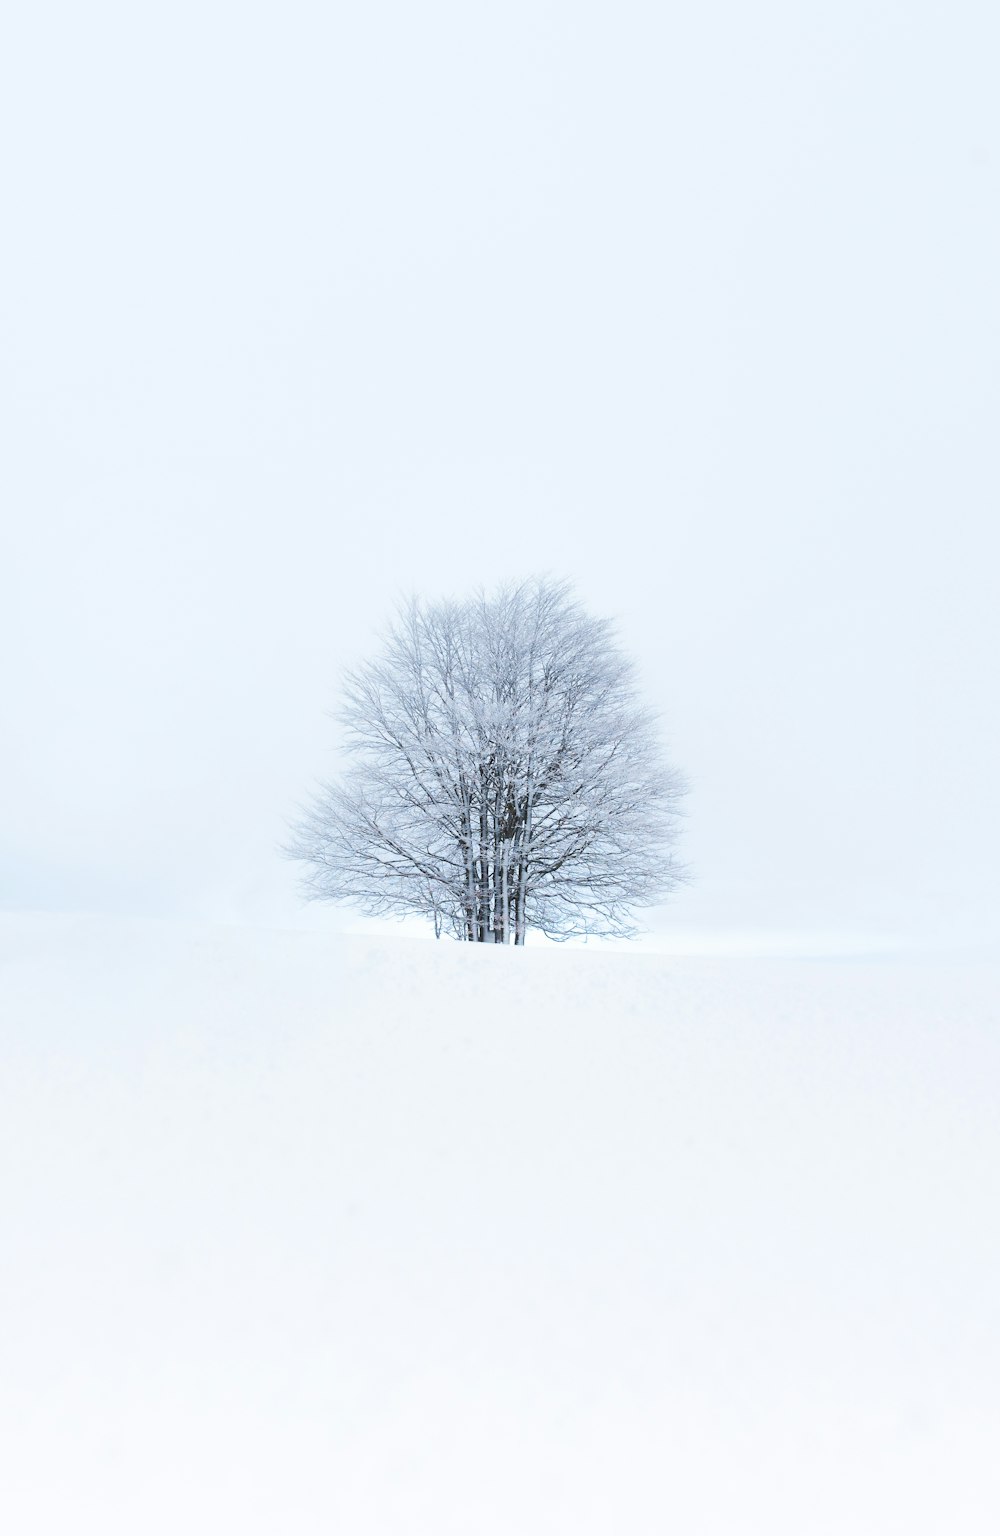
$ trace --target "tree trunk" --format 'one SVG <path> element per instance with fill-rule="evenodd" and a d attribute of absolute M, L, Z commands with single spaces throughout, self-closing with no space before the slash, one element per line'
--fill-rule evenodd
<path fill-rule="evenodd" d="M 526 925 L 526 904 L 528 877 L 528 864 L 531 847 L 533 796 L 532 773 L 529 765 L 518 872 L 516 911 L 515 944 L 524 944 Z"/>
<path fill-rule="evenodd" d="M 502 943 L 507 944 L 510 939 L 510 903 L 509 862 L 510 844 L 509 839 L 504 838 L 502 846 L 501 908 L 501 917 Z"/>
<path fill-rule="evenodd" d="M 485 785 L 481 783 L 480 824 L 480 847 L 478 893 L 479 906 L 477 941 L 485 944 L 490 937 L 490 891 L 488 825 L 488 812 L 485 794 Z"/>

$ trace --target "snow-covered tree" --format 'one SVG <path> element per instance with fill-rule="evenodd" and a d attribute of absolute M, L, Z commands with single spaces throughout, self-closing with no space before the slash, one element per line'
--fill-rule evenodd
<path fill-rule="evenodd" d="M 354 762 L 341 781 L 327 784 L 298 824 L 289 853 L 307 865 L 306 890 L 311 897 L 348 903 L 368 914 L 424 914 L 442 932 L 468 942 L 523 943 L 528 927 L 557 939 L 583 935 L 620 936 L 634 933 L 631 909 L 658 901 L 682 878 L 672 854 L 682 782 L 661 759 L 652 717 L 636 698 L 632 665 L 616 646 L 611 623 L 588 615 L 565 584 L 540 578 L 461 602 L 410 602 L 400 612 L 380 657 L 347 675 L 340 716 Z"/>

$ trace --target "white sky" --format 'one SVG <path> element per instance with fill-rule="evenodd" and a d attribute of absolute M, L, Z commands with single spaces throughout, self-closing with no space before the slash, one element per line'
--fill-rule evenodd
<path fill-rule="evenodd" d="M 0 646 L 5 749 L 0 756 L 0 904 L 288 919 L 297 909 L 293 870 L 274 855 L 286 818 L 328 764 L 336 733 L 326 717 L 342 666 L 366 650 L 400 590 L 457 591 L 542 569 L 573 578 L 595 611 L 618 614 L 678 763 L 693 779 L 685 853 L 698 877 L 663 922 L 821 925 L 900 932 L 988 927 L 1000 854 L 997 569 L 998 118 L 996 9 L 984 3 L 701 4 L 310 5 L 69 6 L 42 2 L 12 15 L 0 61 L 0 141 L 6 146 L 0 382 Z"/>

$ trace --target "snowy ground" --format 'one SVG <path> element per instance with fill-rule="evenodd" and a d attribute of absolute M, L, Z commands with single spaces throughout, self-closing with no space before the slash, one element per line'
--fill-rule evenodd
<path fill-rule="evenodd" d="M 350 1536 L 604 1536 L 994 1535 L 1000 1527 L 1000 1119 L 1000 973 L 994 965 L 859 957 L 817 960 L 484 949 L 392 939 L 4 915 L 0 917 L 2 1316 L 0 1523 L 13 1534 Z"/>

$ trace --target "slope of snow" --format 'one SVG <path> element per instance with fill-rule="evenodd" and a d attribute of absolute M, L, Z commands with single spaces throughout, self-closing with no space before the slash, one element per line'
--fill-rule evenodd
<path fill-rule="evenodd" d="M 0 1518 L 17 1534 L 255 1533 L 469 1536 L 596 1533 L 797 1536 L 996 1532 L 1000 1515 L 998 1284 L 1000 1184 L 998 969 L 986 964 L 708 958 L 467 947 L 405 940 L 4 915 L 0 919 L 2 1323 Z"/>

